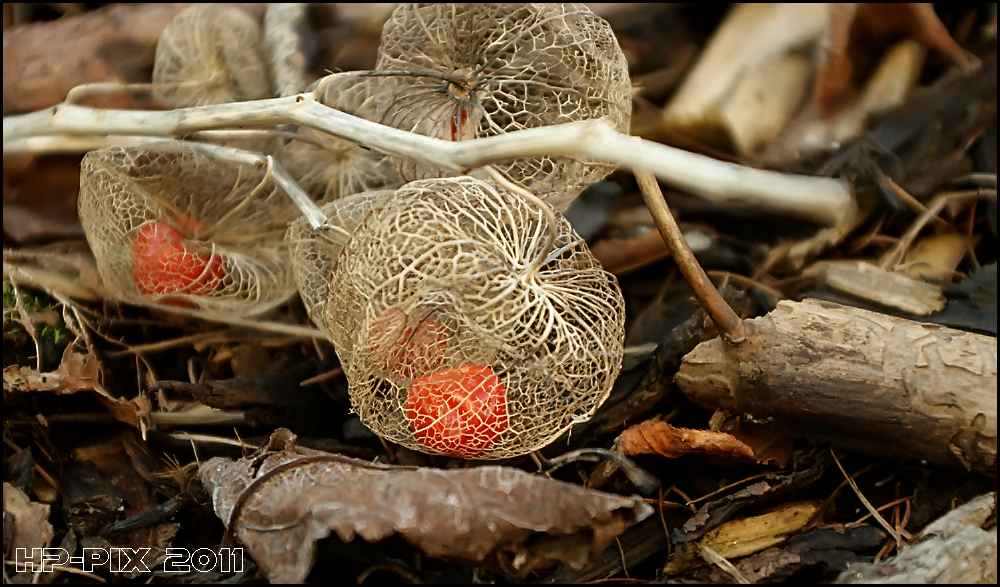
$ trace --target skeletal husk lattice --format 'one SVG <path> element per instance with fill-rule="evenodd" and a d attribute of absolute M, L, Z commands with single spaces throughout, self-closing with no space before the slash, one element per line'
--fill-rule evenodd
<path fill-rule="evenodd" d="M 398 7 L 384 26 L 375 74 L 380 79 L 379 122 L 397 128 L 447 140 L 463 140 L 502 134 L 518 130 L 587 119 L 603 119 L 618 131 L 629 133 L 631 114 L 630 82 L 626 60 L 608 23 L 580 4 L 405 4 Z M 560 157 L 540 157 L 500 162 L 494 166 L 509 179 L 529 189 L 559 210 L 564 210 L 581 191 L 613 171 L 612 166 Z M 399 169 L 405 180 L 442 176 L 448 173 L 432 166 L 403 161 Z"/>
<path fill-rule="evenodd" d="M 487 181 L 466 176 L 412 181 L 375 206 L 347 242 L 330 275 L 324 312 L 325 326 L 348 379 L 353 408 L 364 424 L 385 438 L 419 451 L 471 458 L 496 459 L 523 454 L 547 445 L 576 423 L 586 421 L 607 397 L 620 368 L 624 331 L 624 302 L 615 277 L 603 270 L 580 237 L 557 212 L 554 226 L 536 205 Z"/>
<path fill-rule="evenodd" d="M 82 161 L 79 215 L 105 285 L 121 300 L 142 304 L 167 304 L 243 316 L 257 314 L 277 306 L 294 294 L 295 284 L 283 235 L 296 212 L 284 193 L 276 188 L 263 167 L 213 158 L 197 145 L 176 141 L 157 141 L 138 146 L 106 148 L 88 153 Z"/>
<path fill-rule="evenodd" d="M 277 150 L 276 157 L 295 180 L 318 203 L 323 204 L 348 195 L 385 188 L 393 188 L 403 185 L 393 161 L 387 157 L 365 149 L 352 142 L 302 126 L 296 133 L 297 139 L 290 140 Z M 374 95 L 374 80 L 353 74 L 334 74 L 318 80 L 307 90 L 315 92 L 316 98 L 322 104 L 350 114 L 371 120 L 375 117 Z"/>
<path fill-rule="evenodd" d="M 162 105 L 174 107 L 191 107 L 267 98 L 272 96 L 270 79 L 261 51 L 262 30 L 258 23 L 242 9 L 222 4 L 198 4 L 185 9 L 172 19 L 159 38 L 156 49 L 153 74 L 154 96 Z"/>
<path fill-rule="evenodd" d="M 394 190 L 380 190 L 350 195 L 327 203 L 320 208 L 327 219 L 325 227 L 313 229 L 303 216 L 291 223 L 285 237 L 290 254 L 298 290 L 311 320 L 329 336 L 325 327 L 326 321 L 324 316 L 329 278 L 336 260 L 350 236 L 374 207 L 393 194 Z"/>

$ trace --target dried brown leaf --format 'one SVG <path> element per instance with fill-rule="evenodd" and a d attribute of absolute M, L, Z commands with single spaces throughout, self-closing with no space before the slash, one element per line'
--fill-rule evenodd
<path fill-rule="evenodd" d="M 3 510 L 5 515 L 13 516 L 13 530 L 10 544 L 5 544 L 5 551 L 9 549 L 13 554 L 15 548 L 22 548 L 30 552 L 32 548 L 41 548 L 47 546 L 54 536 L 53 528 L 48 521 L 50 506 L 32 502 L 24 492 L 9 483 L 3 482 Z"/>
<path fill-rule="evenodd" d="M 444 470 L 383 465 L 295 447 L 293 434 L 279 428 L 265 451 L 237 461 L 216 457 L 203 465 L 198 475 L 213 497 L 215 511 L 271 581 L 302 582 L 314 563 L 316 542 L 334 533 L 346 543 L 358 536 L 372 543 L 397 534 L 428 555 L 471 562 L 494 561 L 519 577 L 554 562 L 580 566 L 597 554 L 629 526 L 649 516 L 653 510 L 637 496 L 625 497 L 590 490 L 505 467 L 490 466 L 459 470 Z"/>
<path fill-rule="evenodd" d="M 728 522 L 707 533 L 697 544 L 711 549 L 726 559 L 745 556 L 765 549 L 785 541 L 791 535 L 800 532 L 815 516 L 819 510 L 820 504 L 813 502 L 802 502 L 783 505 L 774 511 L 760 515 Z M 701 564 L 696 547 L 692 549 L 683 549 L 670 558 L 664 570 L 668 574 L 675 574 L 691 566 Z"/>
<path fill-rule="evenodd" d="M 624 238 L 605 239 L 595 244 L 591 249 L 595 256 L 608 271 L 616 275 L 621 275 L 650 264 L 670 256 L 670 252 L 659 233 L 655 230 L 649 230 L 641 235 Z"/>
<path fill-rule="evenodd" d="M 169 21 L 187 5 L 162 3 L 158 4 L 109 6 L 95 11 L 52 21 L 13 27 L 4 31 L 3 72 L 3 114 L 32 111 L 62 102 L 70 89 L 80 84 L 96 82 L 148 82 L 156 40 Z M 137 95 L 138 101 L 126 92 L 103 96 L 94 104 L 105 107 L 123 107 L 148 104 L 144 94 Z"/>
<path fill-rule="evenodd" d="M 727 462 L 742 462 L 757 463 L 758 460 L 749 446 L 728 433 L 675 427 L 666 422 L 650 422 L 635 425 L 625 430 L 621 435 L 619 443 L 620 449 L 624 455 L 658 454 L 671 458 L 675 458 L 685 454 L 697 454 L 715 459 L 721 459 Z"/>
<path fill-rule="evenodd" d="M 97 382 L 100 375 L 100 363 L 94 355 L 77 353 L 68 347 L 57 370 L 44 373 L 14 364 L 3 371 L 4 391 L 22 392 L 43 391 L 51 391 L 62 394 L 71 394 L 83 390 L 92 390 L 105 395 L 109 393 Z"/>
<path fill-rule="evenodd" d="M 92 353 L 81 353 L 74 350 L 74 345 L 70 344 L 64 352 L 59 366 L 55 371 L 43 373 L 31 368 L 18 365 L 12 365 L 3 370 L 3 388 L 5 392 L 54 392 L 58 394 L 71 394 L 83 391 L 93 391 L 116 419 L 133 426 L 142 429 L 141 421 L 148 421 L 151 406 L 146 398 L 140 397 L 130 400 L 114 397 L 100 384 L 101 372 L 101 363 Z"/>
<path fill-rule="evenodd" d="M 790 461 L 793 453 L 795 438 L 791 436 L 773 424 L 758 424 L 733 415 L 723 410 L 718 410 L 712 417 L 710 421 L 710 429 L 717 432 L 722 432 L 730 434 L 750 448 L 758 462 L 762 464 L 771 464 L 784 468 Z"/>
<path fill-rule="evenodd" d="M 21 244 L 31 243 L 55 239 L 78 238 L 83 236 L 83 230 L 78 217 L 76 202 L 80 181 L 80 155 L 61 155 L 42 157 L 23 155 L 24 156 L 4 156 L 3 181 L 3 230 L 10 238 Z"/>

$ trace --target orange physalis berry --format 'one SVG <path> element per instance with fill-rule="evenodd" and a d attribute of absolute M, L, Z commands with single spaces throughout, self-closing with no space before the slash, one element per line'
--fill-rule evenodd
<path fill-rule="evenodd" d="M 187 241 L 189 237 L 161 220 L 147 223 L 140 228 L 132 244 L 132 277 L 140 292 L 149 295 L 189 294 L 194 295 L 206 295 L 217 289 L 225 274 L 222 259 L 219 255 L 195 252 Z M 181 218 L 175 225 L 195 236 L 201 232 L 199 223 L 193 219 Z"/>
<path fill-rule="evenodd" d="M 409 389 L 405 410 L 405 414 L 415 438 L 428 449 L 447 455 L 468 458 L 480 456 L 495 444 L 508 425 L 507 397 L 505 385 L 489 366 L 471 364 L 443 370 L 415 379 Z"/>
<path fill-rule="evenodd" d="M 432 314 L 421 317 L 411 316 L 396 307 L 391 307 L 380 312 L 372 322 L 369 332 L 368 352 L 377 368 L 383 372 L 399 378 L 410 379 L 438 370 L 443 363 L 448 345 L 448 331 Z"/>

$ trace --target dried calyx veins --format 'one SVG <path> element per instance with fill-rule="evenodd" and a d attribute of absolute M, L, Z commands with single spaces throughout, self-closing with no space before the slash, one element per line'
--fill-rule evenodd
<path fill-rule="evenodd" d="M 453 141 L 493 136 L 519 130 L 582 120 L 602 119 L 618 131 L 629 133 L 632 106 L 627 61 L 608 23 L 581 4 L 400 4 L 384 26 L 374 75 L 379 87 L 377 104 L 378 122 L 404 130 Z M 598 181 L 614 170 L 610 166 L 556 157 L 534 157 L 497 163 L 498 170 L 508 179 L 529 189 L 558 210 L 562 210 L 589 185 Z M 399 171 L 408 180 L 448 175 L 448 171 L 423 164 L 401 161 Z"/>
<path fill-rule="evenodd" d="M 332 267 L 320 319 L 334 344 L 348 380 L 353 409 L 365 425 L 386 439 L 420 451 L 467 458 L 495 459 L 521 455 L 547 445 L 575 424 L 587 420 L 607 396 L 620 367 L 624 334 L 624 303 L 615 278 L 603 270 L 568 222 L 543 202 L 529 200 L 493 183 L 466 176 L 413 181 L 376 203 L 345 244 Z"/>
<path fill-rule="evenodd" d="M 387 308 L 378 314 L 371 324 L 368 350 L 378 368 L 391 376 L 402 378 L 414 378 L 421 374 L 431 372 L 441 367 L 447 354 L 448 340 L 449 336 L 446 328 L 431 314 L 416 318 L 410 316 L 398 308 Z"/>
<path fill-rule="evenodd" d="M 286 225 L 296 215 L 286 196 L 272 185 L 265 168 L 216 158 L 206 153 L 226 150 L 216 146 L 213 151 L 179 141 L 163 141 L 128 147 L 111 147 L 87 153 L 81 165 L 81 185 L 78 205 L 81 222 L 106 287 L 119 299 L 138 304 L 171 304 L 244 316 L 262 313 L 286 301 L 296 290 L 284 239 Z"/>

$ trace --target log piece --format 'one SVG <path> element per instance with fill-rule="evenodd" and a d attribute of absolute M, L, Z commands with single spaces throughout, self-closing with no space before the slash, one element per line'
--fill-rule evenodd
<path fill-rule="evenodd" d="M 748 331 L 743 341 L 726 345 L 719 337 L 701 344 L 685 357 L 675 380 L 690 400 L 710 409 L 724 409 L 760 421 L 771 421 L 792 433 L 817 442 L 881 456 L 891 455 L 964 468 L 996 477 L 997 419 L 997 339 L 811 299 L 802 302 L 781 302 L 769 315 L 744 322 Z"/>

